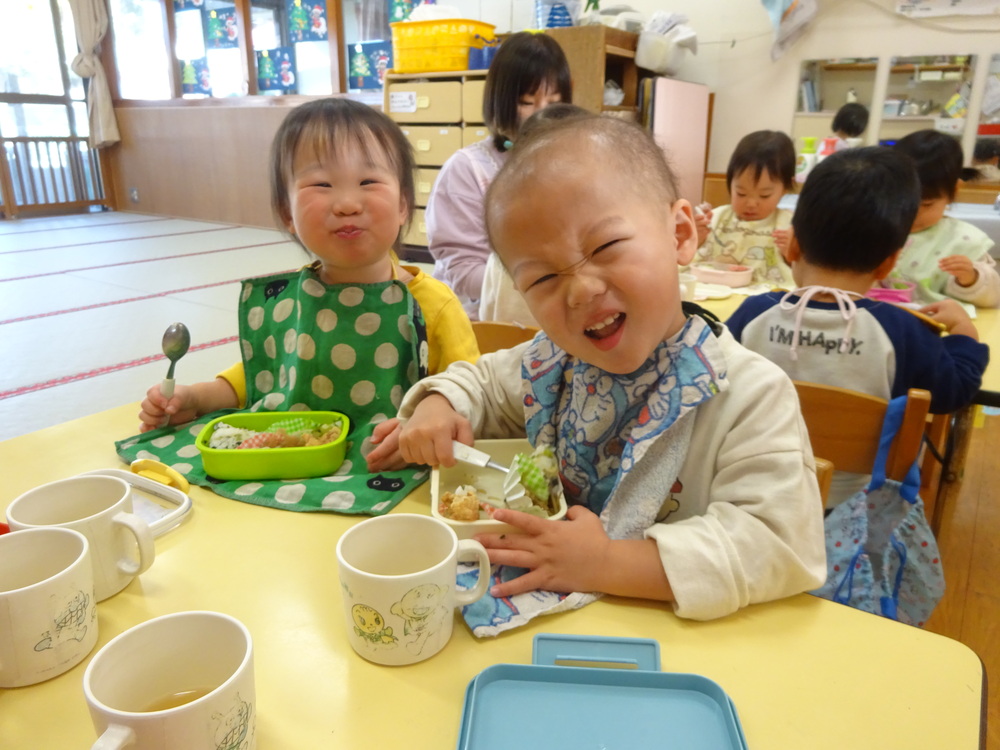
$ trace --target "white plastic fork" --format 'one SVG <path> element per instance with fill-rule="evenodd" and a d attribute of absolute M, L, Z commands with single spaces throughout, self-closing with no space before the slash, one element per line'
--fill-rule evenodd
<path fill-rule="evenodd" d="M 525 496 L 526 490 L 520 482 L 520 473 L 516 468 L 504 466 L 492 460 L 491 456 L 484 452 L 466 445 L 457 441 L 453 441 L 453 455 L 459 461 L 477 466 L 489 468 L 506 473 L 502 485 L 505 503 L 511 502 Z"/>

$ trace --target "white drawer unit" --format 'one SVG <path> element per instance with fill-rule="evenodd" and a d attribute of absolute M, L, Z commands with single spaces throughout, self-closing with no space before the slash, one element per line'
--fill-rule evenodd
<path fill-rule="evenodd" d="M 489 135 L 482 118 L 482 100 L 486 70 L 435 73 L 399 74 L 389 71 L 385 77 L 383 111 L 399 124 L 413 148 L 417 169 L 415 176 L 416 210 L 410 230 L 404 238 L 404 244 L 420 247 L 427 247 L 423 209 L 427 204 L 440 168 L 455 151 L 483 139 Z"/>

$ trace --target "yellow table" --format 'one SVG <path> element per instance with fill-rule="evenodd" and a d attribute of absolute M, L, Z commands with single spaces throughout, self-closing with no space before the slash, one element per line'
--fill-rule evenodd
<path fill-rule="evenodd" d="M 609 597 L 578 611 L 545 617 L 493 640 L 476 641 L 461 622 L 444 652 L 421 664 L 398 668 L 374 666 L 354 654 L 346 641 L 336 569 L 336 539 L 358 518 L 324 514 L 301 514 L 247 505 L 194 488 L 194 509 L 186 523 L 157 539 L 154 566 L 121 593 L 98 605 L 99 648 L 125 629 L 154 616 L 193 608 L 227 612 L 246 623 L 255 640 L 258 750 L 341 748 L 455 748 L 466 684 L 480 671 L 496 662 L 531 663 L 531 638 L 538 631 L 654 638 L 661 644 L 663 670 L 700 673 L 718 682 L 736 702 L 750 748 L 937 747 L 953 749 L 982 747 L 986 696 L 983 667 L 976 654 L 959 642 L 806 595 L 748 608 L 725 619 L 706 623 L 681 620 L 655 603 Z M 4 467 L 0 509 L 23 491 L 46 481 L 100 468 L 121 468 L 111 442 L 135 431 L 138 406 L 130 405 L 0 443 L 0 466 Z M 95 738 L 80 685 L 88 659 L 64 675 L 34 686 L 0 692 L 0 745 L 6 750 L 57 750 L 88 747 Z M 428 512 L 429 496 L 426 484 L 400 504 L 398 511 Z M 511 745 L 530 746 L 530 737 Z"/>

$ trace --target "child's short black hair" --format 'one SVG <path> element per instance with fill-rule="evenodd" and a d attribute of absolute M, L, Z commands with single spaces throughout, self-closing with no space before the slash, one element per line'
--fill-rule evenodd
<path fill-rule="evenodd" d="M 834 133 L 842 132 L 848 137 L 857 137 L 861 135 L 867 126 L 869 118 L 869 110 L 863 105 L 856 102 L 850 102 L 842 106 L 837 112 L 832 122 L 831 128 Z"/>
<path fill-rule="evenodd" d="M 974 146 L 973 159 L 973 163 L 985 163 L 995 158 L 1000 157 L 1000 140 L 993 138 L 978 138 Z"/>
<path fill-rule="evenodd" d="M 830 155 L 811 170 L 798 198 L 792 221 L 795 236 L 804 259 L 814 266 L 836 271 L 871 272 L 905 244 L 920 204 L 920 183 L 912 160 L 899 151 L 876 146 L 843 150 Z"/>
<path fill-rule="evenodd" d="M 758 180 L 765 169 L 772 178 L 781 182 L 788 191 L 794 190 L 794 177 L 796 156 L 793 142 L 787 134 L 779 131 L 762 130 L 748 134 L 739 141 L 731 157 L 726 174 L 726 184 L 730 190 L 734 179 L 748 169 L 753 169 L 754 179 Z"/>
<path fill-rule="evenodd" d="M 523 135 L 489 187 L 485 199 L 485 219 L 487 234 L 491 247 L 495 247 L 493 240 L 498 212 L 503 212 L 508 192 L 515 191 L 523 184 L 536 178 L 538 169 L 549 162 L 547 151 L 555 145 L 575 138 L 588 138 L 586 147 L 601 149 L 597 158 L 608 158 L 619 169 L 632 176 L 635 187 L 635 200 L 652 200 L 657 206 L 670 207 L 678 197 L 677 178 L 663 150 L 654 139 L 651 132 L 632 122 L 611 116 L 589 115 L 547 120 Z"/>
<path fill-rule="evenodd" d="M 963 173 L 963 155 L 961 147 L 955 137 L 930 129 L 926 129 L 911 133 L 898 141 L 892 148 L 908 155 L 914 160 L 921 187 L 921 195 L 924 200 L 934 200 L 944 197 L 951 201 L 955 198 L 958 182 Z"/>
<path fill-rule="evenodd" d="M 534 132 L 535 129 L 543 127 L 550 123 L 567 119 L 599 116 L 580 106 L 565 102 L 560 102 L 549 105 L 535 112 L 522 124 L 518 134 L 518 141 Z"/>
<path fill-rule="evenodd" d="M 519 129 L 518 104 L 520 97 L 535 92 L 543 83 L 558 92 L 563 102 L 571 102 L 572 96 L 571 77 L 568 61 L 560 45 L 550 36 L 525 32 L 516 32 L 504 40 L 490 65 L 484 85 L 483 104 L 483 115 L 498 150 L 506 151 L 505 141 L 514 139 Z"/>

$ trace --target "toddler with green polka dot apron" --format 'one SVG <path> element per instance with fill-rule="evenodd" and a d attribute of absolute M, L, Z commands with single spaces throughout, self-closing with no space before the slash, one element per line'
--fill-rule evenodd
<path fill-rule="evenodd" d="M 405 391 L 426 374 L 427 352 L 426 332 L 420 309 L 404 283 L 397 280 L 370 284 L 323 284 L 315 264 L 300 271 L 244 281 L 239 306 L 239 334 L 247 388 L 247 411 L 290 411 L 331 410 L 346 414 L 352 423 L 343 465 L 331 476 L 298 480 L 224 481 L 205 475 L 194 441 L 204 425 L 212 419 L 238 410 L 220 410 L 183 425 L 159 428 L 115 443 L 119 456 L 127 462 L 140 458 L 153 458 L 175 468 L 190 480 L 223 496 L 255 504 L 300 511 L 326 511 L 378 515 L 387 512 L 429 476 L 426 468 L 367 474 L 365 457 L 372 447 L 371 438 L 375 425 L 395 415 Z"/>

